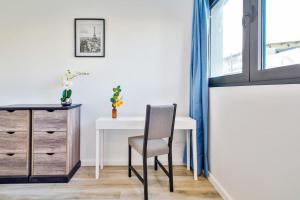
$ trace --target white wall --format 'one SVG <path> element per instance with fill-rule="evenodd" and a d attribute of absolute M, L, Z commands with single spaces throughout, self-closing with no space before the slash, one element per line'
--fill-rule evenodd
<path fill-rule="evenodd" d="M 218 188 L 228 199 L 241 200 L 296 200 L 300 199 L 300 161 L 299 157 L 300 147 L 299 143 L 300 139 L 300 85 L 279 85 L 277 86 L 257 86 L 214 88 L 210 89 L 210 167 L 211 179 Z"/>
<path fill-rule="evenodd" d="M 59 103 L 61 90 L 60 79 L 68 65 L 73 70 L 80 70 L 89 71 L 92 75 L 75 80 L 73 102 L 82 103 L 81 152 L 81 158 L 84 163 L 94 164 L 95 150 L 95 121 L 98 116 L 111 116 L 111 105 L 109 101 L 112 87 L 121 83 L 124 93 L 125 106 L 119 110 L 119 116 L 144 115 L 146 103 L 156 104 L 178 102 L 178 115 L 188 115 L 189 71 L 192 13 L 193 0 L 34 0 L 0 0 L 0 104 L 31 103 Z M 106 58 L 74 58 L 74 18 L 106 18 Z M 109 134 L 105 142 L 107 149 L 105 162 L 109 164 L 127 164 L 127 137 L 138 133 L 134 132 L 130 134 Z M 174 154 L 174 163 L 181 164 L 184 139 L 183 135 L 179 134 L 175 137 Z"/>

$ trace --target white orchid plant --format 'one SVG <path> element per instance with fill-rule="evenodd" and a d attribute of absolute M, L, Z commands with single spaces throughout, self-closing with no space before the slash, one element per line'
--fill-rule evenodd
<path fill-rule="evenodd" d="M 63 85 L 64 89 L 62 93 L 61 101 L 62 103 L 67 102 L 68 99 L 71 99 L 72 94 L 72 90 L 71 87 L 73 83 L 72 81 L 79 76 L 85 75 L 89 75 L 89 73 L 87 72 L 73 72 L 69 69 L 67 69 L 63 77 Z"/>

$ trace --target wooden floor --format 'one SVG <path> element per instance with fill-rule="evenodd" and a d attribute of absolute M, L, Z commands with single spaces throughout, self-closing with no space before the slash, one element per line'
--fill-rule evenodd
<path fill-rule="evenodd" d="M 111 199 L 134 200 L 143 200 L 143 189 L 142 185 L 135 176 L 128 178 L 126 167 L 107 167 L 101 172 L 100 179 L 96 181 L 95 176 L 94 167 L 82 167 L 68 184 L 26 184 L 0 185 L 0 200 L 67 200 L 76 200 L 80 199 L 85 200 L 98 200 Z M 168 180 L 161 170 L 155 171 L 150 166 L 148 171 L 149 179 L 149 200 L 175 200 L 179 199 L 190 200 L 194 199 L 201 200 L 221 200 L 221 198 L 210 183 L 206 179 L 202 178 L 195 182 L 192 177 L 192 173 L 187 171 L 184 167 L 174 167 L 174 193 L 170 193 L 168 187 Z"/>

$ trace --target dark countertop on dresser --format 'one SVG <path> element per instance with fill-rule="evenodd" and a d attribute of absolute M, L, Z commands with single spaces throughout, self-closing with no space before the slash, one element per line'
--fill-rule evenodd
<path fill-rule="evenodd" d="M 63 106 L 60 104 L 16 104 L 12 105 L 0 106 L 0 110 L 67 110 L 82 106 L 80 105 L 82 104 L 73 104 L 70 106 Z"/>

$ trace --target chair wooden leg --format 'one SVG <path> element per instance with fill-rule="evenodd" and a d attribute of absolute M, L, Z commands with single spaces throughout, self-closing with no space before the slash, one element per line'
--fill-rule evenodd
<path fill-rule="evenodd" d="M 158 166 L 157 162 L 158 158 L 156 155 L 154 158 L 154 170 L 157 171 L 158 170 Z"/>
<path fill-rule="evenodd" d="M 131 164 L 132 156 L 132 150 L 131 152 L 132 149 L 130 145 L 128 147 L 128 177 L 131 177 L 131 170 L 132 162 Z"/>
<path fill-rule="evenodd" d="M 172 153 L 171 151 L 168 155 L 168 159 L 169 173 L 169 186 L 170 192 L 173 192 L 173 168 L 172 157 Z"/>
<path fill-rule="evenodd" d="M 144 187 L 144 200 L 148 200 L 148 184 L 147 169 L 147 158 L 144 154 L 143 159 L 143 175 L 144 183 L 143 181 Z"/>

